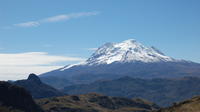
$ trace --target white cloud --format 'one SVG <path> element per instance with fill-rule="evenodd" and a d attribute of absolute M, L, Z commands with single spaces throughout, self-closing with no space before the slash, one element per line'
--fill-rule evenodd
<path fill-rule="evenodd" d="M 62 62 L 80 62 L 86 60 L 82 58 L 71 57 L 61 56 L 49 55 L 48 53 L 44 52 L 26 52 L 26 53 L 0 54 L 0 80 L 6 80 L 10 79 L 14 80 L 22 78 L 24 78 L 30 73 L 36 73 L 41 74 L 39 73 L 47 72 L 54 69 L 60 68 L 62 66 L 55 66 L 55 63 Z"/>
<path fill-rule="evenodd" d="M 85 16 L 91 16 L 96 15 L 99 13 L 97 12 L 80 12 L 82 13 L 78 13 L 64 14 L 55 16 L 47 18 L 41 21 L 46 22 L 56 22 L 60 21 L 67 20 L 75 18 L 77 18 Z"/>
<path fill-rule="evenodd" d="M 32 21 L 25 22 L 21 23 L 14 24 L 14 26 L 21 27 L 36 27 L 44 23 L 58 22 L 61 21 L 73 19 L 81 17 L 89 16 L 93 16 L 98 14 L 100 12 L 81 12 L 79 13 L 63 14 L 50 17 L 41 19 L 40 20 Z"/>
<path fill-rule="evenodd" d="M 26 79 L 30 73 L 41 74 L 41 73 L 45 73 L 45 72 L 57 69 L 62 67 L 64 66 L 0 66 L 0 80 L 15 80 Z"/>
<path fill-rule="evenodd" d="M 36 27 L 40 25 L 40 23 L 36 21 L 29 21 L 31 22 L 26 22 L 22 23 L 14 24 L 14 26 L 23 27 Z"/>
<path fill-rule="evenodd" d="M 69 19 L 70 17 L 70 15 L 59 15 L 55 16 L 44 19 L 44 22 L 55 22 Z"/>
<path fill-rule="evenodd" d="M 56 62 L 69 61 L 83 61 L 83 59 L 82 58 L 66 57 L 62 56 L 58 56 L 48 55 L 48 53 L 44 52 L 27 52 L 25 53 L 9 54 L 0 54 L 0 66 L 19 66 L 24 65 L 28 66 L 37 65 L 44 65 L 51 64 Z"/>

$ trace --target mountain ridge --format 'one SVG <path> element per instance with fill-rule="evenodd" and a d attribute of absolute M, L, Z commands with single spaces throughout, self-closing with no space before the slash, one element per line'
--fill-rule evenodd
<path fill-rule="evenodd" d="M 166 55 L 156 48 L 152 46 L 153 47 L 147 47 L 138 42 L 134 39 L 129 39 L 119 43 L 106 43 L 98 48 L 85 62 L 80 63 L 72 65 L 66 66 L 66 69 L 64 66 L 62 70 L 67 69 L 74 66 L 75 65 L 93 65 L 106 64 L 110 64 L 114 62 L 119 62 L 123 63 L 128 62 L 146 62 L 144 63 L 153 62 L 160 62 L 158 61 L 166 62 L 171 61 L 169 62 L 178 61 L 182 61 L 180 60 L 174 59 Z"/>
<path fill-rule="evenodd" d="M 29 75 L 27 80 L 20 80 L 13 82 L 11 82 L 15 85 L 23 87 L 30 92 L 34 99 L 35 98 L 37 99 L 40 98 L 52 97 L 65 95 L 62 92 L 48 85 L 43 83 L 38 76 L 32 73 L 32 74 Z"/>
<path fill-rule="evenodd" d="M 82 84 L 69 86 L 65 87 L 63 91 L 69 94 L 85 94 L 93 92 L 110 96 L 123 97 L 134 98 L 138 98 L 147 99 L 147 100 L 155 103 L 161 106 L 167 106 L 171 105 L 175 102 L 183 101 L 192 97 L 200 94 L 200 88 L 199 84 L 200 82 L 200 78 L 194 77 L 188 77 L 172 79 L 160 78 L 151 79 L 147 79 L 133 78 L 129 76 L 126 76 L 119 79 L 111 80 L 106 80 L 98 81 L 88 84 Z"/>
<path fill-rule="evenodd" d="M 130 40 L 126 40 L 120 43 L 110 43 L 109 45 L 105 44 L 97 49 L 92 55 L 86 62 L 86 63 L 90 65 L 91 64 L 110 64 L 114 62 L 135 62 L 133 61 L 149 62 L 168 61 L 176 61 L 170 57 L 166 56 L 162 53 L 154 48 L 148 47 L 145 46 L 133 39 L 128 39 Z"/>
<path fill-rule="evenodd" d="M 171 57 L 165 55 L 159 50 L 154 47 L 147 47 L 136 41 L 131 39 L 132 40 L 127 40 L 120 43 L 107 43 L 98 48 L 91 56 L 89 59 L 84 62 L 76 64 L 69 65 L 52 71 L 41 74 L 40 78 L 46 83 L 57 88 L 62 88 L 69 85 L 85 83 L 90 83 L 99 80 L 114 79 L 119 78 L 125 76 L 129 76 L 137 78 L 174 78 L 188 76 L 200 76 L 200 64 L 194 62 L 183 60 L 175 59 Z"/>

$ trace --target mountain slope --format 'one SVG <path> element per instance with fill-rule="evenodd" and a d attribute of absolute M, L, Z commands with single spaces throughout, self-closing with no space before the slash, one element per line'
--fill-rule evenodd
<path fill-rule="evenodd" d="M 96 52 L 89 58 L 84 62 L 79 64 L 69 65 L 59 69 L 45 73 L 40 75 L 41 80 L 48 84 L 58 88 L 62 88 L 62 87 L 74 84 L 90 83 L 97 80 L 114 79 L 119 78 L 124 76 L 128 76 L 140 78 L 174 78 L 188 76 L 200 76 L 200 64 L 188 61 L 182 60 L 178 60 L 165 55 L 160 51 L 154 47 L 147 47 L 139 43 L 134 40 L 128 40 L 120 43 L 108 43 L 98 48 Z"/>
<path fill-rule="evenodd" d="M 165 61 L 163 62 L 172 61 L 176 61 L 170 57 L 166 56 L 155 48 L 154 47 L 148 48 L 150 47 L 146 47 L 140 43 L 139 43 L 132 39 L 124 41 L 121 43 L 107 43 L 102 46 L 99 48 L 97 50 L 86 62 L 85 64 L 93 65 L 104 64 L 110 64 L 114 62 L 138 62 L 136 61 L 145 62 L 156 62 Z"/>
<path fill-rule="evenodd" d="M 43 112 L 43 111 L 34 101 L 31 96 L 24 88 L 13 85 L 7 82 L 4 82 L 0 81 L 0 112 Z"/>
<path fill-rule="evenodd" d="M 144 100 L 138 99 L 130 99 L 115 97 L 110 97 L 93 93 L 89 93 L 91 94 L 80 95 L 76 96 L 75 95 L 71 96 L 66 96 L 50 98 L 43 99 L 37 100 L 37 103 L 42 106 L 45 111 L 48 112 L 149 112 L 153 110 L 155 110 L 159 108 L 158 106 L 152 103 L 148 102 Z"/>
<path fill-rule="evenodd" d="M 39 78 L 39 77 L 34 74 L 30 74 L 27 80 L 21 80 L 13 82 L 13 84 L 23 87 L 30 92 L 34 99 L 35 98 L 44 98 L 48 97 L 61 96 L 63 95 L 63 93 L 52 87 L 48 85 L 41 82 Z"/>
<path fill-rule="evenodd" d="M 200 93 L 200 78 L 187 77 L 178 79 L 141 79 L 128 77 L 124 77 L 119 79 L 108 81 L 100 81 L 94 82 L 90 84 L 85 84 L 69 86 L 64 88 L 64 92 L 68 93 L 69 94 L 84 94 L 94 92 L 111 96 L 121 96 L 131 98 L 135 97 L 138 98 L 146 99 L 157 104 L 161 106 L 168 106 L 174 103 L 175 102 L 182 101 L 189 98 L 193 97 L 195 95 L 199 95 Z"/>
<path fill-rule="evenodd" d="M 179 103 L 177 103 L 170 107 L 163 109 L 162 109 L 156 112 L 199 112 L 200 110 L 200 96 L 197 96 L 193 98 L 185 101 L 183 101 Z"/>

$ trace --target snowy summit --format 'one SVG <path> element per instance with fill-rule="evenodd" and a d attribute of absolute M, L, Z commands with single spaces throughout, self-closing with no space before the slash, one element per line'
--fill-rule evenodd
<path fill-rule="evenodd" d="M 173 61 L 174 59 L 170 57 L 166 56 L 161 52 L 155 48 L 153 47 L 147 47 L 145 46 L 133 39 L 129 39 L 131 40 L 127 40 L 120 43 L 107 43 L 102 46 L 99 49 L 98 47 L 97 51 L 85 62 L 90 65 L 97 64 L 110 64 L 114 62 L 134 62 L 138 61 L 147 63 L 148 62 L 154 62 L 165 61 L 163 62 L 169 61 Z"/>
<path fill-rule="evenodd" d="M 95 51 L 89 59 L 82 63 L 66 66 L 60 70 L 64 70 L 73 67 L 71 66 L 84 65 L 95 65 L 106 64 L 110 64 L 114 62 L 118 62 L 122 63 L 127 62 L 142 62 L 146 63 L 153 62 L 165 62 L 174 61 L 176 60 L 168 56 L 165 56 L 164 54 L 154 47 L 147 47 L 145 46 L 133 39 L 128 39 L 130 40 L 126 40 L 120 43 L 107 43 L 102 46 Z"/>

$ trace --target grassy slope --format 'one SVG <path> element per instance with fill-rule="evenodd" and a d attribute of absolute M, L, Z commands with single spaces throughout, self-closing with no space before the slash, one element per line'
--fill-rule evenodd
<path fill-rule="evenodd" d="M 122 98 L 112 97 L 105 96 L 93 93 L 89 94 L 88 94 L 76 96 L 66 96 L 51 98 L 49 98 L 37 100 L 37 103 L 42 106 L 43 109 L 47 112 L 58 112 L 56 111 L 63 112 L 106 112 L 135 112 L 133 111 L 142 112 L 151 112 L 149 111 L 154 110 L 158 107 L 157 106 L 153 104 L 146 101 L 141 100 L 137 99 L 134 100 Z"/>
<path fill-rule="evenodd" d="M 198 96 L 193 98 L 189 100 L 188 100 L 175 104 L 171 107 L 159 110 L 158 112 L 200 112 L 200 96 Z"/>

